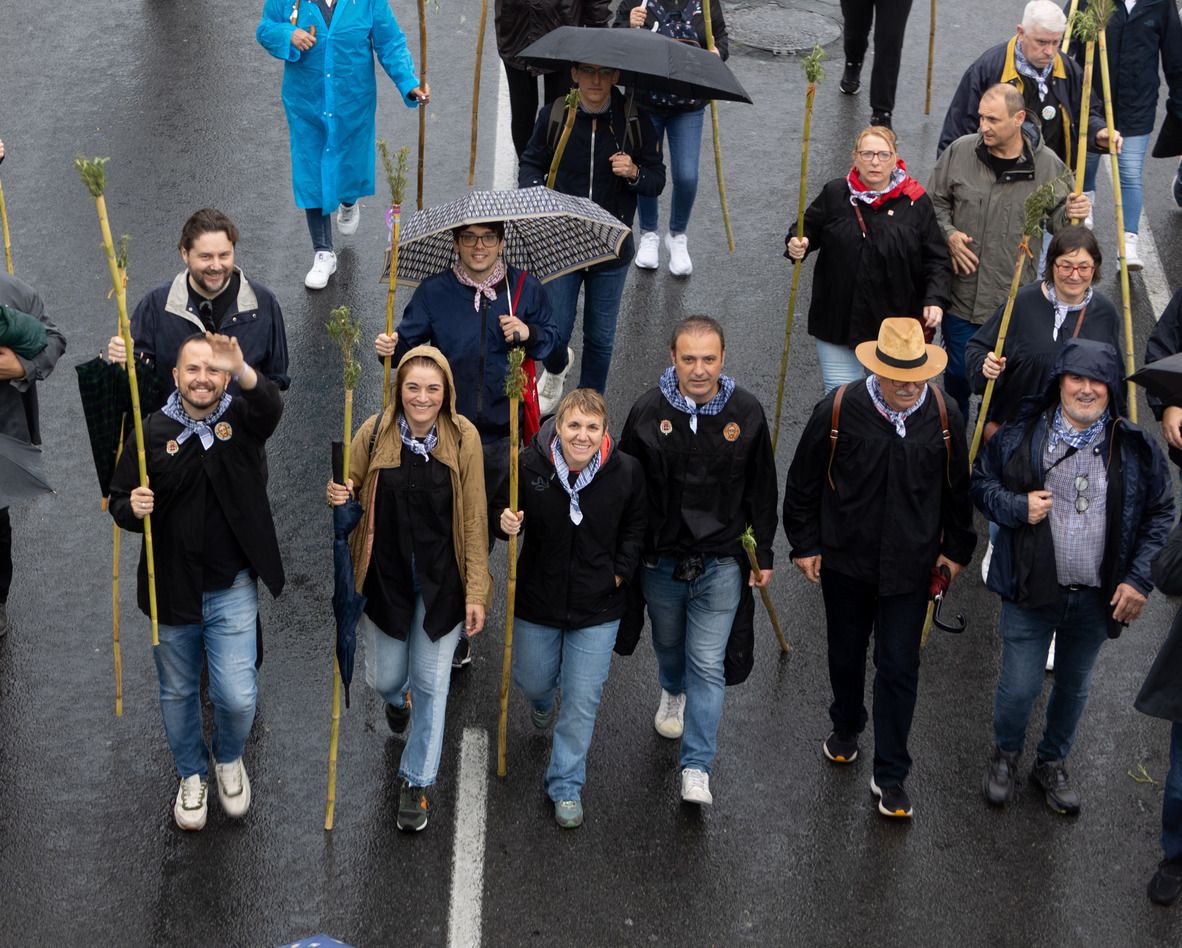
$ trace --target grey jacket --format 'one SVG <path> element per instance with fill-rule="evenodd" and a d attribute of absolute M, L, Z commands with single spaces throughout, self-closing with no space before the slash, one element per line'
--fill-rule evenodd
<path fill-rule="evenodd" d="M 40 297 L 32 287 L 20 280 L 0 272 L 0 305 L 8 306 L 35 317 L 45 326 L 48 337 L 47 347 L 31 359 L 18 358 L 24 369 L 24 378 L 0 381 L 0 433 L 34 444 L 41 444 L 36 383 L 49 375 L 66 347 L 66 338 L 47 317 Z"/>
<path fill-rule="evenodd" d="M 1007 297 L 1016 261 L 1017 248 L 1023 229 L 1026 198 L 1042 184 L 1066 174 L 1066 165 L 1035 136 L 1024 136 L 1022 161 L 998 177 L 986 160 L 986 149 L 979 134 L 966 135 L 954 140 L 940 156 L 928 187 L 938 222 L 946 238 L 957 229 L 973 238 L 970 247 L 979 257 L 978 269 L 970 275 L 953 274 L 949 312 L 977 324 L 983 323 Z M 1063 201 L 1072 189 L 1065 181 L 1055 186 L 1060 201 L 1046 226 L 1052 233 L 1066 223 Z M 1027 260 L 1022 273 L 1022 284 L 1035 280 L 1040 247 L 1031 247 L 1035 258 Z"/>

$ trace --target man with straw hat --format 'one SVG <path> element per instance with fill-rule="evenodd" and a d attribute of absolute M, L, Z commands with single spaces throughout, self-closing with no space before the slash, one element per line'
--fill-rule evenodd
<path fill-rule="evenodd" d="M 934 573 L 951 581 L 970 560 L 975 546 L 964 421 L 956 405 L 931 380 L 944 369 L 948 355 L 939 347 L 925 343 L 921 321 L 911 317 L 889 317 L 882 322 L 877 339 L 856 346 L 857 357 L 871 375 L 837 388 L 818 403 L 798 443 L 787 479 L 783 515 L 793 561 L 809 581 L 821 585 L 826 612 L 833 729 L 821 747 L 827 759 L 840 766 L 854 763 L 859 753 L 858 736 L 869 718 L 863 703 L 866 656 L 872 631 L 875 637 L 873 714 L 875 749 L 871 786 L 881 815 L 910 818 L 914 810 L 904 785 L 912 763 L 906 746 L 916 703 L 921 636 Z"/>

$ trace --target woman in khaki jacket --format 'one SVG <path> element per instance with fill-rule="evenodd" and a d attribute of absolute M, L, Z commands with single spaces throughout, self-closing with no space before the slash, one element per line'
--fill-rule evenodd
<path fill-rule="evenodd" d="M 410 727 L 400 766 L 398 829 L 415 832 L 426 827 L 428 812 L 427 788 L 434 783 L 441 755 L 452 656 L 462 627 L 470 637 L 481 631 L 492 594 L 487 562 L 487 517 L 480 436 L 469 420 L 455 413 L 454 385 L 449 365 L 439 349 L 423 345 L 408 351 L 399 363 L 390 406 L 361 425 L 352 442 L 348 488 L 330 482 L 326 491 L 330 504 L 343 504 L 357 483 L 364 514 L 351 539 L 356 585 L 368 599 L 357 630 L 366 650 L 366 682 L 384 697 L 390 730 L 399 735 Z"/>

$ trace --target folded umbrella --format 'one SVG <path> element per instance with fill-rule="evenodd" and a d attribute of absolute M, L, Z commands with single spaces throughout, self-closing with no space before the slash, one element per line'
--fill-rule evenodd
<path fill-rule="evenodd" d="M 6 508 L 18 500 L 44 493 L 52 493 L 53 489 L 45 479 L 42 469 L 42 453 L 40 447 L 0 433 L 0 509 Z"/>
<path fill-rule="evenodd" d="M 363 508 L 351 497 L 345 504 L 333 507 L 333 555 L 334 587 L 332 597 L 332 605 L 337 628 L 336 655 L 342 684 L 344 688 L 346 708 L 350 706 L 350 687 L 353 674 L 356 648 L 356 628 L 368 598 L 356 590 L 353 565 L 349 544 L 349 536 L 362 518 Z M 334 442 L 334 480 L 339 475 L 340 442 Z"/>
<path fill-rule="evenodd" d="M 46 328 L 38 319 L 11 307 L 0 305 L 0 345 L 9 348 L 22 358 L 31 359 L 46 348 L 48 340 Z"/>
<path fill-rule="evenodd" d="M 1168 403 L 1177 403 L 1182 401 L 1182 353 L 1178 353 L 1145 365 L 1129 376 L 1128 380 L 1144 387 L 1147 391 Z"/>

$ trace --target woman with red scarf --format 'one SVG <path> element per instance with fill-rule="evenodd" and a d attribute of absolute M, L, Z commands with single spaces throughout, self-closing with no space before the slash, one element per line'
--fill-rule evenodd
<path fill-rule="evenodd" d="M 876 339 L 883 318 L 909 315 L 921 320 L 930 341 L 949 301 L 951 273 L 946 241 L 937 223 L 931 200 L 897 154 L 895 134 L 888 128 L 873 125 L 860 131 L 853 150 L 853 167 L 847 176 L 829 181 L 804 214 L 804 235 L 797 235 L 795 224 L 785 239 L 788 259 L 799 260 L 814 251 L 818 251 L 807 330 L 815 339 L 826 393 L 842 384 L 865 376 L 853 349 L 858 343 Z"/>

